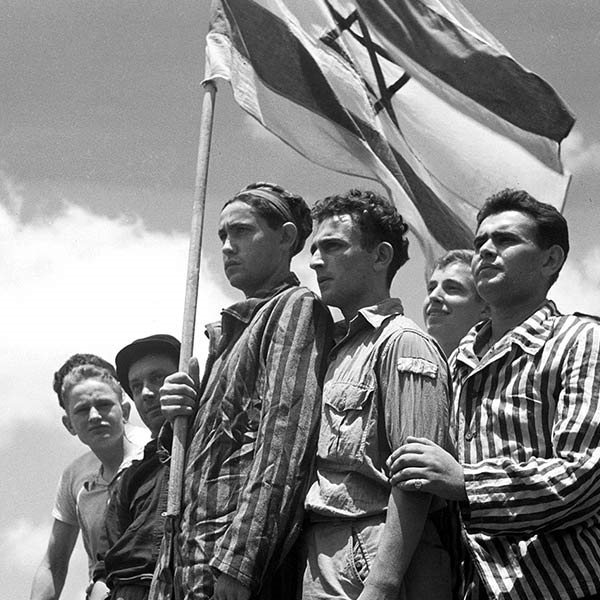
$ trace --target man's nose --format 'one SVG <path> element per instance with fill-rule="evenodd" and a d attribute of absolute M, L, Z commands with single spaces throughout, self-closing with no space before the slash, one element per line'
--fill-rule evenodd
<path fill-rule="evenodd" d="M 315 269 L 323 265 L 323 261 L 320 253 L 319 250 L 315 250 L 312 254 L 311 257 L 310 262 L 309 264 L 310 268 Z"/>
<path fill-rule="evenodd" d="M 441 301 L 442 286 L 441 285 L 437 285 L 431 289 L 428 293 L 428 297 L 429 301 L 433 302 L 436 301 Z"/>
<path fill-rule="evenodd" d="M 92 406 L 89 411 L 88 418 L 90 421 L 95 420 L 101 419 L 101 415 L 97 408 L 93 406 Z"/>
<path fill-rule="evenodd" d="M 156 396 L 158 394 L 158 390 L 152 385 L 148 382 L 144 382 L 142 388 L 141 394 L 144 399 L 148 398 L 152 398 Z"/>
<path fill-rule="evenodd" d="M 495 247 L 491 239 L 489 239 L 483 242 L 478 251 L 478 254 L 483 258 L 489 258 L 495 256 L 497 252 Z"/>
<path fill-rule="evenodd" d="M 221 250 L 224 255 L 229 255 L 233 253 L 235 251 L 231 240 L 229 236 L 228 236 L 223 239 Z"/>

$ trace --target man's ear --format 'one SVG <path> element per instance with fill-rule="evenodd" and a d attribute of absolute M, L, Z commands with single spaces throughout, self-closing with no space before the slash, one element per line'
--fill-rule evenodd
<path fill-rule="evenodd" d="M 131 410 L 131 406 L 130 402 L 126 401 L 122 403 L 123 422 L 127 422 L 129 419 Z"/>
<path fill-rule="evenodd" d="M 383 271 L 387 272 L 387 270 L 393 258 L 394 252 L 392 245 L 388 242 L 380 242 L 375 249 L 375 261 L 373 265 L 376 271 Z"/>
<path fill-rule="evenodd" d="M 70 434 L 74 436 L 76 436 L 77 435 L 68 416 L 69 415 L 64 414 L 62 418 L 62 422 L 65 427 Z"/>
<path fill-rule="evenodd" d="M 565 254 L 563 249 L 558 245 L 554 245 L 546 250 L 546 258 L 544 263 L 542 266 L 542 272 L 549 280 L 557 273 L 559 272 L 565 261 Z"/>
<path fill-rule="evenodd" d="M 297 228 L 295 224 L 291 222 L 285 222 L 282 226 L 282 243 L 290 249 L 290 251 L 295 247 L 296 241 L 298 237 L 298 232 Z"/>

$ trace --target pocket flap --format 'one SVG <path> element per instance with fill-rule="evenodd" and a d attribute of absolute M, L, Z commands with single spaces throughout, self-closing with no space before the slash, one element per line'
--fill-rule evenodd
<path fill-rule="evenodd" d="M 364 405 L 367 401 L 374 388 L 369 383 L 345 382 L 340 381 L 327 386 L 324 391 L 323 401 L 339 412 L 344 412 L 354 410 L 361 410 Z"/>

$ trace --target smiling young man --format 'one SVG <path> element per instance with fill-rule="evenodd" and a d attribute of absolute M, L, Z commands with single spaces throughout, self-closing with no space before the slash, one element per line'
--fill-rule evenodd
<path fill-rule="evenodd" d="M 175 550 L 174 597 L 187 599 L 244 600 L 251 598 L 295 598 L 294 579 L 281 567 L 298 536 L 303 510 L 303 502 L 315 452 L 325 359 L 329 345 L 331 320 L 327 309 L 310 290 L 302 287 L 290 269 L 291 258 L 301 250 L 312 228 L 309 210 L 303 199 L 273 184 L 255 183 L 237 194 L 222 208 L 218 230 L 225 273 L 231 285 L 244 293 L 245 299 L 223 310 L 218 340 L 214 341 L 200 387 L 184 372 L 167 377 L 160 396 L 168 418 L 200 407 L 193 420 L 185 468 L 182 519 Z M 169 572 L 159 567 L 151 598 L 167 598 L 170 592 Z M 197 371 L 197 361 L 192 361 L 192 370 Z"/>
<path fill-rule="evenodd" d="M 600 599 L 600 407 L 600 325 L 592 318 L 561 314 L 547 296 L 562 267 L 569 251 L 568 228 L 564 217 L 551 206 L 538 202 L 524 191 L 505 190 L 487 200 L 478 215 L 473 269 L 477 290 L 490 306 L 490 318 L 469 331 L 452 358 L 458 461 L 436 445 L 425 439 L 412 439 L 392 456 L 393 481 L 409 492 L 417 480 L 420 488 L 444 498 L 459 500 L 466 544 L 475 567 L 467 576 L 468 597 L 510 600 L 536 600 L 540 598 Z"/>
<path fill-rule="evenodd" d="M 487 317 L 489 310 L 486 304 L 477 292 L 471 269 L 471 265 L 474 254 L 473 250 L 457 249 L 446 253 L 435 262 L 427 284 L 427 293 L 423 307 L 423 316 L 427 332 L 439 343 L 446 355 L 450 356 L 466 333 L 478 322 Z"/>
<path fill-rule="evenodd" d="M 132 342 L 118 352 L 115 359 L 117 374 L 122 387 L 133 400 L 141 419 L 151 432 L 152 438 L 145 448 L 143 458 L 135 462 L 124 473 L 112 493 L 106 516 L 105 538 L 101 552 L 102 560 L 98 562 L 94 571 L 94 580 L 101 585 L 105 582 L 110 589 L 110 598 L 121 600 L 144 600 L 148 595 L 164 529 L 167 494 L 168 472 L 167 462 L 168 452 L 162 449 L 157 437 L 165 420 L 161 410 L 159 391 L 165 377 L 177 371 L 179 359 L 180 342 L 169 334 L 155 334 Z"/>
<path fill-rule="evenodd" d="M 310 525 L 304 535 L 308 556 L 303 585 L 303 599 L 394 600 L 398 598 L 437 600 L 449 598 L 451 588 L 449 559 L 433 517 L 446 503 L 432 500 L 427 493 L 412 495 L 390 487 L 385 463 L 392 449 L 398 447 L 411 435 L 427 436 L 447 448 L 449 415 L 448 377 L 446 364 L 435 342 L 403 314 L 401 301 L 390 297 L 390 284 L 398 269 L 408 260 L 407 227 L 393 205 L 373 192 L 352 190 L 346 194 L 328 197 L 316 204 L 313 210 L 316 229 L 311 248 L 311 267 L 315 270 L 323 301 L 340 309 L 345 319 L 339 326 L 325 379 L 317 460 L 317 476 L 306 498 Z"/>

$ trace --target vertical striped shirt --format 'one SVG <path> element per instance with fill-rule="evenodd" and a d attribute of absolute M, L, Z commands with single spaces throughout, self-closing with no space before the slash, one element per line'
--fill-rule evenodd
<path fill-rule="evenodd" d="M 193 426 L 186 461 L 182 520 L 175 550 L 175 598 L 212 599 L 216 575 L 223 572 L 255 592 L 269 585 L 269 578 L 299 533 L 304 498 L 316 451 L 322 383 L 331 336 L 331 318 L 327 309 L 311 291 L 297 286 L 297 279 L 292 275 L 290 280 L 265 298 L 250 298 L 225 309 L 222 314 L 221 335 L 202 385 L 199 407 Z M 154 584 L 153 598 L 168 598 L 167 585 Z"/>
<path fill-rule="evenodd" d="M 461 507 L 466 542 L 477 571 L 491 598 L 505 600 L 576 599 L 600 592 L 600 410 L 598 402 L 600 391 L 600 325 L 592 319 L 561 315 L 552 302 L 547 301 L 530 317 L 499 340 L 479 359 L 474 351 L 492 334 L 489 321 L 475 327 L 463 340 L 451 359 L 455 396 L 454 421 L 459 457 L 464 469 L 467 500 Z"/>

